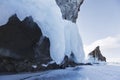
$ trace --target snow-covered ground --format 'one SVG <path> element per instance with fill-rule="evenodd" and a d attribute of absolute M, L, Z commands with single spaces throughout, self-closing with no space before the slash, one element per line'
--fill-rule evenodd
<path fill-rule="evenodd" d="M 80 66 L 73 68 L 61 69 L 57 70 L 53 70 L 42 72 L 34 73 L 24 74 L 8 75 L 2 75 L 0 76 L 0 80 L 120 80 L 120 66 L 108 65 L 96 65 L 92 66 Z"/>

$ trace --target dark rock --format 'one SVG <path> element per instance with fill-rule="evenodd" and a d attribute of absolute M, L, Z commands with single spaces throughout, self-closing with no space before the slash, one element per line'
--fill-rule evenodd
<path fill-rule="evenodd" d="M 8 72 L 12 73 L 15 72 L 15 67 L 13 61 L 10 60 L 14 60 L 8 57 L 2 57 L 4 56 L 1 57 L 0 55 L 0 72 L 2 73 L 5 72 L 3 73 Z"/>
<path fill-rule="evenodd" d="M 48 38 L 42 35 L 42 33 L 38 25 L 33 21 L 32 17 L 27 17 L 22 21 L 20 21 L 16 14 L 9 18 L 9 20 L 5 25 L 1 26 L 0 27 L 0 72 L 3 73 L 13 73 L 28 72 L 41 71 L 45 70 L 61 68 L 56 63 L 52 64 L 49 64 L 48 67 L 43 67 L 42 64 L 46 64 L 52 60 L 50 56 L 50 42 Z M 34 65 L 38 66 L 35 68 L 32 66 Z"/>
<path fill-rule="evenodd" d="M 72 52 L 70 56 L 71 57 L 65 56 L 63 61 L 61 65 L 61 68 L 72 67 L 74 67 L 80 65 L 80 63 L 76 63 L 73 61 L 74 55 Z"/>
<path fill-rule="evenodd" d="M 12 73 L 12 72 L 16 73 L 25 72 L 29 72 L 45 70 L 47 68 L 42 67 L 41 64 L 50 62 L 52 59 L 50 57 L 50 50 L 49 52 L 50 46 L 50 42 L 48 38 L 47 37 L 43 37 L 42 33 L 39 27 L 33 20 L 31 16 L 30 17 L 26 17 L 23 21 L 20 21 L 16 14 L 9 18 L 9 20 L 5 25 L 1 26 L 0 27 L 0 72 L 8 72 Z M 33 68 L 32 65 L 36 65 L 37 67 L 38 68 Z"/>
<path fill-rule="evenodd" d="M 0 56 L 0 73 L 15 73 L 30 72 L 43 71 L 53 69 L 60 69 L 61 67 L 55 63 L 50 64 L 46 67 L 42 66 L 42 63 L 35 62 L 37 61 L 35 60 L 24 60 L 12 59 L 14 58 Z M 34 64 L 36 67 L 35 69 L 33 66 Z"/>
<path fill-rule="evenodd" d="M 31 64 L 30 66 L 27 62 L 26 64 L 22 59 L 22 61 L 10 58 L 11 57 L 0 57 L 1 61 L 2 60 L 0 64 L 0 72 L 3 73 L 16 73 L 20 72 L 18 73 L 23 72 L 27 72 L 31 71 L 30 67 L 31 69 Z"/>
<path fill-rule="evenodd" d="M 93 65 L 90 63 L 85 63 L 85 65 Z"/>
<path fill-rule="evenodd" d="M 102 54 L 100 50 L 100 47 L 98 45 L 90 54 L 89 52 L 89 56 L 94 58 L 95 59 L 93 60 L 98 59 L 98 61 L 105 61 L 106 63 L 106 59 Z"/>
<path fill-rule="evenodd" d="M 40 62 L 41 60 L 42 64 L 46 64 L 50 61 L 52 61 L 51 57 L 50 56 L 50 42 L 48 38 L 44 36 L 41 36 L 41 37 L 39 41 L 34 48 L 36 56 L 35 55 L 37 62 Z"/>
<path fill-rule="evenodd" d="M 90 63 L 76 63 L 73 61 L 74 55 L 72 52 L 70 57 L 66 56 L 65 57 L 61 65 L 60 64 L 60 68 L 64 69 L 64 68 L 68 67 L 72 67 L 85 65 L 93 65 Z"/>
<path fill-rule="evenodd" d="M 19 20 L 16 14 L 12 16 L 9 19 L 8 23 L 2 26 L 0 26 L 0 50 L 4 51 L 4 52 L 4 55 L 10 57 L 17 58 L 15 59 L 22 58 L 33 58 L 34 56 L 34 52 L 33 48 L 35 44 L 39 41 L 40 37 L 42 34 L 40 29 L 37 24 L 33 21 L 32 17 L 28 17 L 26 18 L 22 21 Z M 2 52 L 0 52 L 0 56 L 2 54 L 3 56 Z M 7 52 L 5 52 L 6 51 L 7 49 Z"/>
<path fill-rule="evenodd" d="M 45 68 L 48 69 L 60 69 L 60 66 L 55 63 L 51 64 L 50 64 Z"/>

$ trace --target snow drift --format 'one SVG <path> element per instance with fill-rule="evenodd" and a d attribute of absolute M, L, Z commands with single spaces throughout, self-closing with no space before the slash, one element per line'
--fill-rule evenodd
<path fill-rule="evenodd" d="M 2 0 L 0 3 L 0 25 L 5 25 L 3 24 L 7 23 L 9 17 L 14 14 L 18 14 L 17 15 L 21 21 L 22 20 L 27 16 L 32 16 L 35 22 L 38 24 L 42 31 L 43 35 L 48 37 L 50 40 L 50 54 L 52 59 L 58 64 L 60 64 L 63 60 L 65 55 L 67 55 L 69 57 L 71 53 L 74 53 L 74 57 L 73 60 L 77 63 L 83 62 L 84 57 L 84 53 L 81 39 L 79 34 L 77 25 L 76 24 L 71 22 L 72 21 L 67 21 L 62 19 L 62 15 L 60 11 L 60 9 L 57 5 L 55 1 L 55 0 L 21 0 Z"/>

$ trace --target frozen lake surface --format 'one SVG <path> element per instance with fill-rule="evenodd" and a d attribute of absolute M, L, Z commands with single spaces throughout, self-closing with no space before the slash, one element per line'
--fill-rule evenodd
<path fill-rule="evenodd" d="M 0 80 L 120 80 L 120 66 L 110 65 L 96 65 L 92 66 L 80 66 L 73 68 L 62 69 L 56 70 L 52 70 L 43 72 L 31 73 L 24 74 L 8 75 L 2 75 L 0 76 Z"/>

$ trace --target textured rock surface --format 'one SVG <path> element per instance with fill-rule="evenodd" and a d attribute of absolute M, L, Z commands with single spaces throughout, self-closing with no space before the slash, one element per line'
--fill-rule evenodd
<path fill-rule="evenodd" d="M 78 12 L 80 11 L 80 7 L 84 0 L 56 0 L 57 5 L 59 6 L 62 13 L 63 20 L 64 19 L 69 20 L 75 23 L 78 16 Z"/>
<path fill-rule="evenodd" d="M 106 59 L 102 54 L 100 50 L 100 47 L 98 45 L 90 54 L 89 52 L 89 57 L 94 59 L 94 60 L 101 61 L 105 61 L 106 63 Z M 97 61 L 95 61 L 95 62 L 96 62 Z"/>
<path fill-rule="evenodd" d="M 51 64 L 47 67 L 42 66 L 40 62 L 36 62 L 35 60 L 24 60 L 12 59 L 14 58 L 0 56 L 0 73 L 16 73 L 27 72 L 31 72 L 40 71 L 52 69 L 57 69 L 61 67 L 59 66 L 58 65 L 54 63 L 55 64 Z"/>
<path fill-rule="evenodd" d="M 40 40 L 39 41 L 34 48 L 35 52 L 36 61 L 38 62 L 42 62 L 42 64 L 46 64 L 51 61 L 52 61 L 51 57 L 50 56 L 50 42 L 48 38 L 44 36 L 41 36 Z"/>
<path fill-rule="evenodd" d="M 34 52 L 33 48 L 35 44 L 39 41 L 40 37 L 42 34 L 40 29 L 36 23 L 32 20 L 32 17 L 28 17 L 26 18 L 22 21 L 19 20 L 17 16 L 18 15 L 14 15 L 10 17 L 8 23 L 2 26 L 0 26 L 0 51 L 4 51 L 2 52 L 0 52 L 0 56 L 2 53 L 3 57 L 4 55 L 9 57 L 20 58 L 33 58 L 34 56 Z"/>
<path fill-rule="evenodd" d="M 14 72 L 12 73 L 21 72 L 27 72 L 43 70 L 58 68 L 58 65 L 56 64 L 55 63 L 53 68 L 52 66 L 51 68 L 52 64 L 50 65 L 46 68 L 42 66 L 42 64 L 46 64 L 50 62 L 52 60 L 50 56 L 50 42 L 48 38 L 43 36 L 39 27 L 33 20 L 32 17 L 27 17 L 22 21 L 19 20 L 16 14 L 12 16 L 9 19 L 8 23 L 2 26 L 0 26 L 0 72 L 2 73 L 7 72 L 9 73 Z M 38 68 L 33 68 L 32 65 L 36 65 L 37 67 Z"/>

